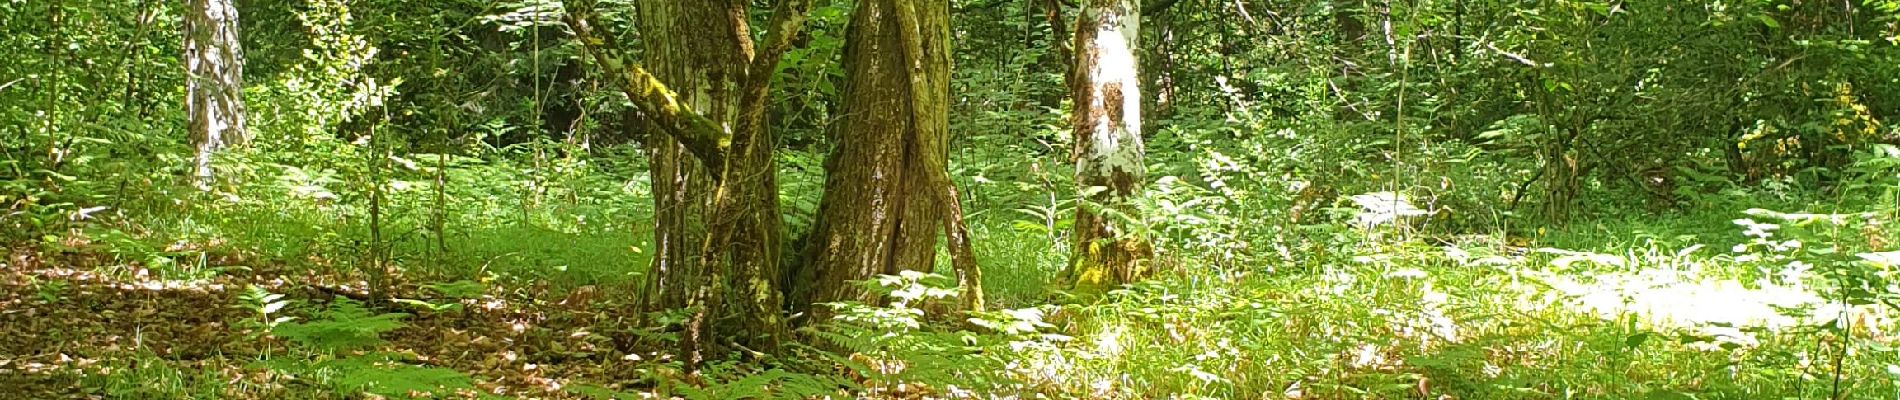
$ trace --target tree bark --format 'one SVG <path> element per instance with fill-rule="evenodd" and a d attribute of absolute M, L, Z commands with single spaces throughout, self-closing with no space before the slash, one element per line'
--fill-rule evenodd
<path fill-rule="evenodd" d="M 1145 187 L 1139 81 L 1135 52 L 1139 29 L 1139 5 L 1137 0 L 1086 0 L 1076 27 L 1076 84 L 1073 88 L 1076 174 L 1082 201 L 1077 207 L 1075 252 L 1067 276 L 1077 293 L 1094 293 L 1147 276 L 1152 249 L 1134 224 L 1140 217 L 1130 201 Z"/>
<path fill-rule="evenodd" d="M 905 270 L 929 271 L 934 265 L 938 230 L 949 232 L 953 263 L 964 291 L 965 308 L 981 309 L 981 293 L 956 193 L 947 173 L 950 53 L 947 3 L 921 0 L 861 0 L 848 29 L 845 59 L 847 79 L 837 146 L 827 161 L 826 189 L 803 269 L 792 274 L 791 304 L 820 320 L 825 314 L 821 303 L 844 301 L 876 302 L 869 291 L 851 283 Z"/>
<path fill-rule="evenodd" d="M 190 141 L 195 151 L 192 182 L 202 188 L 208 188 L 214 178 L 211 162 L 213 154 L 228 145 L 240 144 L 248 139 L 244 114 L 245 110 L 242 98 L 242 79 L 243 57 L 238 34 L 238 13 L 231 0 L 190 0 L 184 18 L 184 61 L 186 65 L 186 103 Z"/>
<path fill-rule="evenodd" d="M 762 48 L 752 41 L 743 0 L 689 2 L 643 2 L 638 9 L 638 25 L 653 72 L 626 63 L 617 48 L 592 32 L 592 0 L 566 1 L 568 24 L 597 63 L 619 78 L 617 83 L 635 104 L 641 120 L 666 134 L 649 136 L 646 145 L 650 155 L 655 202 L 654 256 L 643 298 L 645 311 L 687 310 L 679 349 L 687 370 L 694 372 L 709 354 L 718 354 L 715 341 L 725 337 L 743 350 L 774 352 L 784 329 L 778 277 L 782 237 L 773 154 L 777 142 L 766 126 L 764 113 L 773 71 L 803 24 L 812 4 L 805 0 L 780 0 Z"/>
<path fill-rule="evenodd" d="M 637 26 L 643 39 L 645 62 L 653 70 L 619 66 L 605 57 L 596 57 L 609 74 L 622 74 L 623 91 L 638 104 L 651 104 L 637 109 L 642 124 L 669 133 L 649 135 L 643 145 L 648 156 L 654 205 L 653 254 L 642 299 L 644 313 L 686 309 L 695 313 L 711 312 L 699 300 L 701 290 L 710 284 L 699 253 L 702 242 L 711 237 L 706 219 L 711 206 L 712 180 L 706 166 L 710 162 L 724 163 L 725 148 L 710 144 L 729 141 L 729 133 L 717 121 L 731 121 L 737 114 L 737 73 L 733 70 L 744 56 L 739 41 L 750 37 L 735 35 L 729 21 L 712 1 L 690 5 L 672 2 L 643 3 L 637 10 Z M 702 344 L 713 336 L 705 326 L 688 326 L 681 336 L 683 358 L 694 365 L 703 357 Z M 590 35 L 577 23 L 576 34 Z"/>

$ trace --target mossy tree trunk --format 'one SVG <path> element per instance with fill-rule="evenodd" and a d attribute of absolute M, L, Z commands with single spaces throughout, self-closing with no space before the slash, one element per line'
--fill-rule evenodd
<path fill-rule="evenodd" d="M 593 1 L 567 1 L 567 23 L 596 62 L 619 82 L 646 126 L 660 130 L 645 143 L 651 157 L 655 203 L 654 259 L 649 275 L 643 311 L 685 310 L 688 314 L 680 340 L 682 356 L 688 370 L 696 370 L 709 354 L 720 354 L 714 343 L 731 343 L 755 352 L 774 352 L 784 331 L 781 290 L 778 284 L 782 232 L 772 151 L 777 145 L 764 120 L 772 73 L 804 22 L 811 6 L 807 0 L 779 0 L 763 43 L 754 43 L 746 18 L 748 2 L 733 0 L 640 2 L 636 21 L 651 71 L 628 62 L 623 51 L 593 32 Z"/>
<path fill-rule="evenodd" d="M 207 189 L 214 178 L 211 163 L 213 154 L 227 145 L 241 143 L 247 139 L 242 92 L 243 56 L 238 34 L 238 12 L 231 0 L 189 0 L 183 21 L 184 39 L 184 61 L 186 65 L 186 104 L 190 141 L 194 149 L 193 183 Z"/>
<path fill-rule="evenodd" d="M 905 270 L 929 271 L 934 264 L 939 229 L 948 232 L 952 258 L 968 308 L 981 308 L 981 294 L 960 207 L 947 171 L 950 58 L 948 2 L 923 0 L 861 0 L 847 32 L 845 67 L 847 76 L 841 124 L 835 134 L 837 146 L 827 161 L 826 190 L 803 268 L 790 276 L 792 305 L 822 319 L 825 313 L 820 303 L 842 301 L 876 302 L 863 287 L 850 283 Z"/>
<path fill-rule="evenodd" d="M 1138 63 L 1135 51 L 1139 28 L 1140 8 L 1137 0 L 1085 0 L 1076 27 L 1075 47 L 1074 123 L 1076 172 L 1081 198 L 1075 222 L 1075 251 L 1067 276 L 1076 292 L 1095 293 L 1147 276 L 1152 250 L 1136 225 L 1140 215 L 1131 202 L 1145 187 Z"/>
<path fill-rule="evenodd" d="M 672 88 L 682 106 L 708 119 L 723 123 L 737 116 L 736 87 L 742 53 L 739 40 L 750 38 L 733 34 L 729 19 L 717 14 L 724 11 L 705 2 L 700 6 L 690 6 L 673 2 L 656 2 L 639 7 L 636 19 L 640 37 L 654 39 L 642 41 L 645 60 L 655 78 Z M 686 308 L 694 289 L 699 271 L 695 266 L 699 244 L 706 238 L 706 223 L 702 218 L 710 205 L 711 180 L 703 163 L 693 157 L 679 139 L 671 135 L 649 134 L 643 144 L 649 160 L 654 207 L 653 255 L 643 300 L 648 312 Z"/>

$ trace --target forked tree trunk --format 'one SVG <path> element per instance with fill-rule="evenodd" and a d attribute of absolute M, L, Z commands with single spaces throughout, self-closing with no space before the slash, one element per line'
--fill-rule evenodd
<path fill-rule="evenodd" d="M 718 350 L 721 337 L 746 350 L 773 353 L 783 330 L 779 263 L 782 238 L 772 153 L 776 142 L 763 122 L 773 69 L 802 26 L 811 4 L 804 0 L 780 0 L 763 46 L 755 47 L 747 21 L 746 1 L 640 2 L 637 21 L 652 73 L 628 62 L 620 50 L 592 31 L 593 1 L 566 1 L 568 23 L 585 48 L 632 100 L 645 125 L 660 131 L 649 141 L 655 197 L 655 252 L 645 294 L 645 311 L 685 310 L 688 315 L 680 337 L 681 357 L 690 372 Z"/>
<path fill-rule="evenodd" d="M 1076 83 L 1073 87 L 1076 173 L 1082 200 L 1077 209 L 1074 255 L 1067 275 L 1076 291 L 1084 293 L 1098 292 L 1146 276 L 1152 249 L 1135 226 L 1129 225 L 1140 216 L 1130 202 L 1145 186 L 1139 82 L 1135 52 L 1139 28 L 1139 5 L 1136 0 L 1085 0 L 1076 28 Z"/>
<path fill-rule="evenodd" d="M 184 20 L 184 61 L 186 65 L 186 103 L 190 141 L 194 148 L 193 183 L 207 189 L 214 178 L 210 160 L 215 153 L 229 144 L 239 144 L 247 139 L 242 98 L 242 69 L 243 59 L 238 33 L 238 13 L 231 0 L 189 0 Z"/>
<path fill-rule="evenodd" d="M 646 57 L 655 77 L 674 89 L 680 103 L 699 115 L 732 130 L 731 145 L 719 165 L 707 165 L 669 135 L 652 135 L 649 144 L 655 193 L 656 246 L 648 288 L 655 294 L 648 311 L 689 309 L 686 343 L 688 360 L 698 361 L 715 338 L 729 335 L 746 347 L 770 351 L 779 330 L 779 293 L 775 283 L 760 277 L 777 276 L 780 229 L 770 139 L 748 129 L 761 126 L 740 120 L 748 114 L 742 109 L 753 45 L 746 21 L 745 1 L 642 2 L 637 11 Z M 721 320 L 735 326 L 706 326 Z"/>
<path fill-rule="evenodd" d="M 869 291 L 851 282 L 906 270 L 930 271 L 934 264 L 938 231 L 949 231 L 951 249 L 967 308 L 980 308 L 981 298 L 958 203 L 947 174 L 950 55 L 947 2 L 923 0 L 862 0 L 858 5 L 848 30 L 845 63 L 847 80 L 837 146 L 827 161 L 826 189 L 804 268 L 790 279 L 792 305 L 822 319 L 826 314 L 821 303 L 843 301 L 875 302 Z"/>

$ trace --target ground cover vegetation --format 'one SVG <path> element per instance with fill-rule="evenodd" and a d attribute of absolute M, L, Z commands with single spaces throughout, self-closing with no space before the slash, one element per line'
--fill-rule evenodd
<path fill-rule="evenodd" d="M 0 398 L 262 399 L 447 398 L 637 399 L 978 398 L 1255 399 L 1875 399 L 1900 397 L 1900 234 L 1900 1 L 986 0 L 360 0 L 0 1 L 0 352 Z"/>

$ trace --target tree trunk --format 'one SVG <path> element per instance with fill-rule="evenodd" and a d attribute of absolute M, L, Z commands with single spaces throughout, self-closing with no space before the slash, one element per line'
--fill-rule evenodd
<path fill-rule="evenodd" d="M 655 135 L 647 143 L 652 159 L 652 180 L 655 191 L 655 251 L 648 288 L 654 292 L 648 311 L 689 309 L 685 356 L 693 364 L 705 357 L 704 352 L 719 333 L 735 334 L 740 345 L 763 351 L 772 349 L 779 329 L 779 292 L 773 282 L 761 282 L 760 277 L 776 276 L 780 241 L 775 174 L 771 157 L 772 141 L 756 130 L 764 125 L 746 122 L 742 102 L 753 49 L 744 2 L 661 2 L 643 2 L 637 12 L 646 55 L 657 79 L 675 89 L 679 103 L 718 125 L 733 127 L 731 146 L 723 157 L 694 158 L 673 136 Z M 737 326 L 705 326 L 721 320 Z M 701 161 L 719 159 L 719 166 Z"/>
<path fill-rule="evenodd" d="M 1077 181 L 1083 202 L 1077 207 L 1075 252 L 1067 275 L 1076 291 L 1084 293 L 1098 292 L 1146 276 L 1152 249 L 1132 224 L 1139 216 L 1130 201 L 1146 185 L 1141 130 L 1140 93 L 1135 52 L 1139 23 L 1137 0 L 1086 0 L 1076 27 L 1076 75 L 1073 116 Z"/>
<path fill-rule="evenodd" d="M 1070 34 L 1064 25 L 1063 18 L 1063 6 L 1061 0 L 1042 0 L 1040 5 L 1050 28 L 1049 35 L 1050 47 L 1053 51 L 1053 62 L 1047 63 L 1057 70 L 1063 77 L 1065 90 L 1072 91 L 1074 77 L 1072 63 L 1075 59 L 1069 46 Z M 1052 106 L 1061 100 L 1057 98 L 1049 101 L 1045 101 L 1045 105 Z"/>
<path fill-rule="evenodd" d="M 184 59 L 187 71 L 186 87 L 187 95 L 186 103 L 190 140 L 195 150 L 192 181 L 202 188 L 208 188 L 214 177 L 210 162 L 214 153 L 228 144 L 239 144 L 247 139 L 242 98 L 242 70 L 243 58 L 238 33 L 238 13 L 231 0 L 190 0 L 184 18 Z"/>
<path fill-rule="evenodd" d="M 772 73 L 803 24 L 812 4 L 804 0 L 780 0 L 763 46 L 754 47 L 743 1 L 641 2 L 637 21 L 654 73 L 627 63 L 620 50 L 592 32 L 593 1 L 566 1 L 567 21 L 586 51 L 612 75 L 632 101 L 645 124 L 661 132 L 648 139 L 655 196 L 655 253 L 644 298 L 645 311 L 684 310 L 688 313 L 680 339 L 682 361 L 688 371 L 696 371 L 709 354 L 719 354 L 715 339 L 727 338 L 741 349 L 767 353 L 775 351 L 783 329 L 781 295 L 778 280 L 782 232 L 772 154 L 776 144 L 764 121 Z"/>
<path fill-rule="evenodd" d="M 655 2 L 638 7 L 637 23 L 644 46 L 644 60 L 655 77 L 675 90 L 677 100 L 692 111 L 713 121 L 729 121 L 736 115 L 737 97 L 731 87 L 738 79 L 730 68 L 741 65 L 737 39 L 728 26 L 720 30 L 718 26 L 730 22 L 713 7 L 694 7 L 671 2 Z M 696 262 L 699 244 L 706 236 L 706 224 L 700 217 L 707 215 L 711 184 L 705 168 L 674 135 L 647 135 L 644 147 L 649 159 L 654 206 L 653 258 L 644 295 L 647 311 L 653 312 L 686 308 L 692 290 L 698 286 Z"/>
<path fill-rule="evenodd" d="M 847 33 L 845 98 L 837 146 L 827 161 L 826 189 L 803 269 L 792 275 L 792 307 L 810 311 L 817 321 L 826 314 L 819 303 L 843 301 L 875 302 L 868 290 L 850 283 L 905 270 L 930 271 L 934 264 L 938 229 L 950 231 L 953 260 L 971 308 L 980 308 L 980 289 L 975 288 L 974 265 L 969 256 L 967 230 L 961 226 L 961 211 L 947 174 L 950 53 L 947 3 L 918 0 L 860 0 Z"/>
<path fill-rule="evenodd" d="M 1548 169 L 1544 175 L 1546 194 L 1543 210 L 1546 223 L 1561 225 L 1567 221 L 1573 209 L 1581 187 L 1580 179 L 1583 173 L 1575 146 L 1580 130 L 1572 129 L 1565 129 L 1565 136 L 1561 141 L 1546 146 L 1544 155 L 1546 159 L 1544 168 Z"/>

